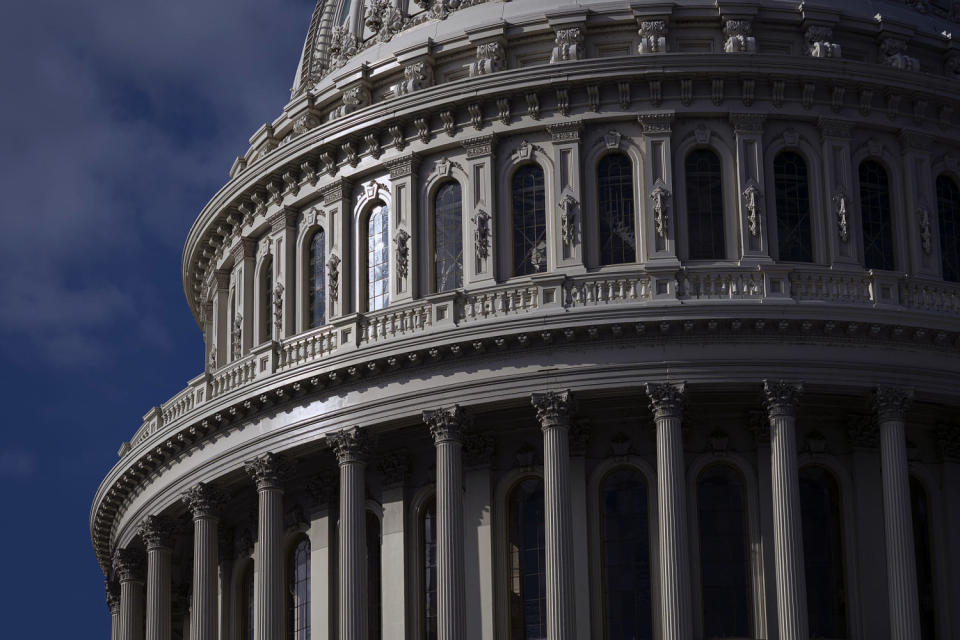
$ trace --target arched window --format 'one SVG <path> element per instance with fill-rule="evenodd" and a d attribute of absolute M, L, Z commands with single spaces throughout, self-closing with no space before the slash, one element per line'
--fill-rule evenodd
<path fill-rule="evenodd" d="M 310 640 L 310 541 L 304 535 L 293 548 L 288 559 L 288 598 L 287 639 L 292 640 Z"/>
<path fill-rule="evenodd" d="M 239 638 L 242 640 L 254 640 L 254 593 L 254 568 L 252 563 L 248 563 L 247 567 L 243 574 L 240 585 L 240 595 L 239 599 L 240 609 L 240 633 Z"/>
<path fill-rule="evenodd" d="M 859 165 L 859 179 L 864 249 L 864 264 L 866 268 L 891 270 L 895 267 L 889 177 L 886 169 L 878 161 L 866 160 Z"/>
<path fill-rule="evenodd" d="M 352 0 L 342 0 L 342 2 L 337 15 L 336 24 L 339 25 L 344 25 L 347 21 L 350 15 Z"/>
<path fill-rule="evenodd" d="M 437 640 L 438 636 L 437 621 L 437 540 L 436 501 L 434 496 L 424 506 L 421 511 L 420 526 L 420 538 L 422 546 L 421 584 L 422 588 L 422 614 L 425 640 Z"/>
<path fill-rule="evenodd" d="M 377 203 L 370 212 L 367 221 L 367 311 L 375 311 L 385 308 L 389 303 L 389 253 L 390 249 L 389 236 L 389 209 L 384 203 Z"/>
<path fill-rule="evenodd" d="M 751 637 L 751 616 L 745 483 L 742 474 L 732 466 L 720 463 L 711 465 L 702 470 L 697 481 L 697 498 L 703 613 L 703 634 L 704 638 Z"/>
<path fill-rule="evenodd" d="M 911 504 L 915 550 L 916 572 L 918 590 L 919 610 L 921 622 L 921 640 L 936 640 L 936 618 L 931 529 L 930 514 L 930 506 L 926 489 L 916 477 L 910 477 Z"/>
<path fill-rule="evenodd" d="M 716 153 L 707 149 L 698 149 L 689 153 L 685 162 L 687 213 L 687 225 L 689 240 L 689 259 L 723 259 L 725 255 L 722 180 L 722 168 L 720 159 Z"/>
<path fill-rule="evenodd" d="M 441 292 L 455 290 L 463 286 L 462 200 L 462 190 L 459 182 L 451 181 L 440 186 L 434 197 L 435 292 Z"/>
<path fill-rule="evenodd" d="M 546 213 L 544 171 L 539 165 L 532 164 L 520 167 L 513 175 L 512 186 L 513 256 L 513 272 L 516 277 L 545 271 L 547 266 Z"/>
<path fill-rule="evenodd" d="M 367 584 L 368 610 L 368 640 L 380 640 L 382 636 L 382 621 L 381 560 L 381 523 L 376 514 L 369 511 L 366 514 Z"/>
<path fill-rule="evenodd" d="M 310 328 L 318 327 L 324 324 L 326 320 L 325 275 L 326 262 L 325 255 L 325 234 L 324 229 L 320 228 L 312 236 L 309 247 L 308 284 L 308 301 Z"/>
<path fill-rule="evenodd" d="M 272 312 L 273 308 L 272 301 L 272 258 L 268 256 L 263 262 L 261 266 L 260 281 L 260 299 L 259 306 L 260 314 L 259 339 L 258 343 L 262 344 L 271 340 L 272 334 Z"/>
<path fill-rule="evenodd" d="M 812 465 L 801 468 L 799 475 L 803 543 L 808 605 L 809 631 L 811 637 L 837 638 L 846 637 L 847 632 L 844 569 L 843 532 L 839 486 L 835 478 L 825 467 Z"/>
<path fill-rule="evenodd" d="M 960 282 L 960 189 L 954 179 L 944 175 L 937 177 L 936 184 L 942 268 L 944 280 Z"/>
<path fill-rule="evenodd" d="M 628 156 L 622 153 L 610 153 L 601 159 L 597 167 L 598 216 L 600 251 L 600 260 L 603 265 L 635 262 L 636 258 L 636 242 L 634 230 L 634 202 L 632 164 Z"/>
<path fill-rule="evenodd" d="M 806 162 L 797 152 L 783 151 L 776 155 L 774 162 L 778 248 L 779 259 L 784 261 L 805 262 L 812 262 L 811 219 L 808 171 Z"/>
<path fill-rule="evenodd" d="M 531 477 L 520 482 L 512 489 L 508 501 L 509 511 L 508 520 L 510 579 L 510 640 L 540 640 L 546 638 L 546 595 L 544 505 L 544 487 L 542 479 Z"/>
<path fill-rule="evenodd" d="M 651 597 L 651 578 L 648 509 L 648 491 L 646 482 L 641 472 L 623 467 L 607 474 L 600 485 L 602 556 L 602 567 L 604 638 L 611 640 L 626 638 L 637 640 L 653 639 Z"/>

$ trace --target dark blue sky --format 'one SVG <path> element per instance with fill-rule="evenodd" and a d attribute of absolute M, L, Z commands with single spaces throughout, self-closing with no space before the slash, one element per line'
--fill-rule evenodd
<path fill-rule="evenodd" d="M 0 363 L 6 400 L 0 420 L 0 549 L 4 557 L 0 589 L 3 638 L 109 639 L 109 617 L 103 593 L 103 578 L 92 551 L 88 526 L 90 502 L 101 480 L 117 459 L 117 448 L 139 427 L 143 414 L 180 390 L 203 368 L 202 338 L 185 302 L 180 282 L 180 253 L 190 224 L 210 196 L 225 182 L 234 157 L 246 151 L 248 138 L 262 123 L 273 120 L 286 102 L 314 0 L 11 0 L 5 3 L 0 26 Z"/>

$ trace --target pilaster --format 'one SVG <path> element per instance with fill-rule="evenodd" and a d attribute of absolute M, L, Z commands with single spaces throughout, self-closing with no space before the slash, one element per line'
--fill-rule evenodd
<path fill-rule="evenodd" d="M 894 215 L 895 225 L 901 229 L 894 235 L 899 238 L 907 238 L 906 247 L 902 241 L 897 252 L 907 259 L 897 263 L 909 265 L 909 273 L 921 277 L 939 278 L 940 251 L 937 218 L 937 203 L 933 173 L 931 167 L 931 151 L 932 140 L 919 132 L 902 130 L 899 135 L 905 173 L 903 178 L 905 211 L 905 220 L 899 220 Z"/>
<path fill-rule="evenodd" d="M 854 204 L 858 199 L 855 194 L 856 182 L 853 175 L 851 152 L 851 126 L 848 122 L 820 118 L 819 123 L 821 138 L 823 180 L 824 188 L 822 208 L 828 214 L 824 226 L 827 231 L 829 257 L 832 265 L 849 268 L 858 265 L 858 247 L 860 243 L 860 223 L 857 208 Z"/>
<path fill-rule="evenodd" d="M 230 316 L 229 297 L 230 271 L 226 270 L 216 270 L 214 274 L 214 280 L 212 338 L 215 346 L 214 355 L 211 359 L 211 369 L 221 366 L 229 362 L 230 348 L 230 333 L 229 320 Z"/>
<path fill-rule="evenodd" d="M 493 171 L 494 159 L 493 151 L 495 142 L 493 134 L 467 139 L 463 144 L 466 155 L 466 170 L 469 177 L 464 190 L 464 286 L 469 287 L 480 287 L 495 284 L 496 275 L 494 266 L 497 262 L 496 224 Z"/>
<path fill-rule="evenodd" d="M 405 521 L 408 505 L 405 495 L 406 484 L 409 468 L 409 461 L 406 452 L 391 452 L 380 462 L 382 515 L 381 526 L 381 552 L 382 556 L 381 589 L 382 632 L 383 638 L 403 638 L 408 627 L 407 584 L 409 576 L 406 568 L 408 536 Z M 415 538 L 415 533 L 410 531 L 411 536 Z"/>
<path fill-rule="evenodd" d="M 491 435 L 474 431 L 464 436 L 463 453 L 465 470 L 464 521 L 476 525 L 464 527 L 465 592 L 466 602 L 471 603 L 466 612 L 466 639 L 471 640 L 494 640 L 494 557 L 492 553 L 494 546 L 492 531 L 493 496 L 490 464 L 495 450 L 495 441 Z"/>
<path fill-rule="evenodd" d="M 556 168 L 553 199 L 555 203 L 555 234 L 550 251 L 558 257 L 556 263 L 558 268 L 577 267 L 582 268 L 584 263 L 583 246 L 583 210 L 580 162 L 581 152 L 581 135 L 582 125 L 579 121 L 551 125 L 546 128 L 552 139 L 553 164 Z"/>
<path fill-rule="evenodd" d="M 247 354 L 256 343 L 255 314 L 256 301 L 255 294 L 255 263 L 256 245 L 255 241 L 249 238 L 241 238 L 232 251 L 233 263 L 233 278 L 236 289 L 235 294 L 236 298 L 235 302 L 238 315 L 242 316 L 241 339 L 241 357 Z"/>
<path fill-rule="evenodd" d="M 390 173 L 391 205 L 392 209 L 390 217 L 391 249 L 391 268 L 390 299 L 392 303 L 410 300 L 418 294 L 417 289 L 420 247 L 429 247 L 425 239 L 416 237 L 416 230 L 420 228 L 418 218 L 417 170 L 419 163 L 419 156 L 411 153 L 386 163 Z"/>
<path fill-rule="evenodd" d="M 672 110 L 638 114 L 638 119 L 643 128 L 642 143 L 645 161 L 643 165 L 643 203 L 637 208 L 647 214 L 643 216 L 642 225 L 644 241 L 638 259 L 655 267 L 664 266 L 670 267 L 679 266 L 676 241 L 677 226 L 674 205 L 674 185 L 672 179 L 672 121 L 675 115 Z"/>
<path fill-rule="evenodd" d="M 328 322 L 354 311 L 352 291 L 356 288 L 353 275 L 355 260 L 352 250 L 354 221 L 350 198 L 353 184 L 339 177 L 321 189 L 324 206 L 327 212 L 328 226 L 325 230 L 330 237 L 328 241 L 327 272 L 328 281 L 327 286 L 328 295 L 327 306 Z"/>
<path fill-rule="evenodd" d="M 274 253 L 273 266 L 273 286 L 282 285 L 282 322 L 281 335 L 275 336 L 278 340 L 296 333 L 296 308 L 295 310 L 297 284 L 296 263 L 296 240 L 298 212 L 290 207 L 282 207 L 269 218 L 270 236 Z"/>
<path fill-rule="evenodd" d="M 757 114 L 730 114 L 736 141 L 736 168 L 738 191 L 738 220 L 739 246 L 741 250 L 741 264 L 750 264 L 771 262 L 770 258 L 766 200 L 763 190 L 764 186 L 763 131 L 766 116 Z"/>

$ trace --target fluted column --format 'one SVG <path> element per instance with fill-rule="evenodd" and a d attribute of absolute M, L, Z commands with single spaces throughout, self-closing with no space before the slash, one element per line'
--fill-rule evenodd
<path fill-rule="evenodd" d="M 765 402 L 770 424 L 771 448 L 771 475 L 773 510 L 775 571 L 779 636 L 781 640 L 809 640 L 801 513 L 799 494 L 799 482 L 795 427 L 796 406 L 803 385 L 777 381 L 764 381 Z"/>
<path fill-rule="evenodd" d="M 658 511 L 659 523 L 659 566 L 662 640 L 688 640 L 692 637 L 688 537 L 682 428 L 682 416 L 685 384 L 647 384 L 646 389 L 656 426 Z"/>
<path fill-rule="evenodd" d="M 120 585 L 115 581 L 107 579 L 105 583 L 106 598 L 111 617 L 111 640 L 120 640 Z"/>
<path fill-rule="evenodd" d="M 284 632 L 285 603 L 283 577 L 283 541 L 284 531 L 283 508 L 283 481 L 292 468 L 289 462 L 283 455 L 267 453 L 245 463 L 246 472 L 255 480 L 258 493 L 258 542 L 255 559 L 257 574 L 255 602 L 257 607 L 254 613 L 254 640 L 274 640 L 282 637 Z"/>
<path fill-rule="evenodd" d="M 120 584 L 119 640 L 144 640 L 144 570 L 142 554 L 138 551 L 133 549 L 118 549 L 114 557 L 113 564 L 114 572 Z"/>
<path fill-rule="evenodd" d="M 225 500 L 224 493 L 208 484 L 200 483 L 187 491 L 181 498 L 192 513 L 194 530 L 193 588 L 190 618 L 190 640 L 217 640 L 218 628 L 218 596 L 217 592 L 218 572 L 218 534 L 219 512 Z"/>
<path fill-rule="evenodd" d="M 912 390 L 880 387 L 875 391 L 874 404 L 880 431 L 882 475 L 889 606 L 891 640 L 906 640 L 920 637 L 919 610 L 908 463 L 906 451 L 905 416 L 912 399 Z"/>
<path fill-rule="evenodd" d="M 571 391 L 532 393 L 531 401 L 537 412 L 544 439 L 545 545 L 547 639 L 552 640 L 573 640 L 576 636 L 575 594 L 571 500 L 569 477 L 569 430 L 571 414 L 574 410 L 574 401 Z"/>
<path fill-rule="evenodd" d="M 147 551 L 146 640 L 170 640 L 172 630 L 171 607 L 171 563 L 173 540 L 175 528 L 174 523 L 168 519 L 156 516 L 148 516 L 140 526 L 139 534 L 145 544 Z"/>
<path fill-rule="evenodd" d="M 339 464 L 340 472 L 339 582 L 339 640 L 366 640 L 368 629 L 367 621 L 366 564 L 365 470 L 369 449 L 369 443 L 366 432 L 354 427 L 342 431 L 332 436 L 332 445 Z"/>
<path fill-rule="evenodd" d="M 423 411 L 423 420 L 428 425 L 436 447 L 436 479 L 437 550 L 438 640 L 462 640 L 465 636 L 465 583 L 464 578 L 463 487 L 462 454 L 463 430 L 466 420 L 463 410 L 457 404 L 453 408 Z"/>

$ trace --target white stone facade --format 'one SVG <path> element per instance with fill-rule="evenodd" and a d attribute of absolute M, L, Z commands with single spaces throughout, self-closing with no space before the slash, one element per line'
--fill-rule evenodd
<path fill-rule="evenodd" d="M 149 411 L 96 494 L 90 521 L 93 544 L 106 577 L 114 640 L 429 639 L 603 638 L 942 639 L 960 633 L 960 385 L 960 52 L 947 35 L 960 17 L 948 2 L 698 2 L 400 1 L 319 1 L 291 96 L 280 117 L 262 127 L 189 232 L 182 261 L 185 293 L 207 343 L 207 369 L 172 399 Z"/>

